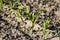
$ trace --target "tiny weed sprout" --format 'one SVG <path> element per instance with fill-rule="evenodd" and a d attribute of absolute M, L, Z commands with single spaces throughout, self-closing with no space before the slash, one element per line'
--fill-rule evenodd
<path fill-rule="evenodd" d="M 48 18 L 44 20 L 43 27 L 43 39 L 45 39 L 46 29 L 49 23 L 49 19 Z"/>
<path fill-rule="evenodd" d="M 17 15 L 19 19 L 20 17 L 23 23 L 24 21 L 21 14 L 22 12 L 22 6 L 21 3 L 19 7 L 18 5 L 18 10 L 17 13 L 18 11 Z"/>
<path fill-rule="evenodd" d="M 37 20 L 40 13 L 42 13 L 42 11 L 41 10 L 37 10 L 35 13 L 31 12 L 30 11 L 30 7 L 28 5 L 26 8 L 26 12 L 29 20 L 32 22 L 32 26 L 29 30 L 29 31 L 33 31 L 34 25 Z"/>

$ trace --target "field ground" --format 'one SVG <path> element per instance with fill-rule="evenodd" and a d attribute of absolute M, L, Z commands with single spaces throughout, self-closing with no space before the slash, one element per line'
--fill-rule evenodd
<path fill-rule="evenodd" d="M 60 40 L 59 37 L 60 39 L 60 0 L 34 0 L 36 1 L 32 0 L 20 0 L 19 2 L 19 0 L 15 1 L 17 0 L 13 0 L 13 4 L 15 4 L 15 7 L 14 5 L 14 9 L 12 5 L 11 7 L 11 4 L 9 4 L 11 0 L 10 1 L 6 0 L 2 0 L 5 2 L 1 3 L 4 5 L 2 6 L 0 4 L 0 40 Z M 48 24 L 47 28 L 43 23 L 44 23 L 46 18 L 47 18 L 51 19 L 49 21 L 50 22 L 45 24 Z M 33 28 L 31 28 L 32 26 L 32 21 L 31 20 L 35 20 L 33 19 L 37 17 L 38 18 L 36 22 L 34 21 L 35 23 Z M 39 8 L 41 10 L 39 12 L 41 12 L 41 14 L 38 14 L 38 12 L 36 12 Z M 26 6 L 27 6 L 31 8 L 26 11 L 28 12 L 25 12 L 26 10 Z M 26 15 L 30 15 L 25 13 L 30 13 L 31 15 L 32 16 L 28 16 Z M 19 6 L 21 10 L 19 11 L 17 10 L 19 10 L 18 6 Z M 18 5 L 17 3 L 16 5 L 15 2 L 17 2 L 18 1 Z M 29 31 L 30 27 L 32 30 Z M 17 13 L 20 13 L 21 11 L 21 15 Z M 34 17 L 34 12 L 36 14 Z M 29 18 L 28 17 L 31 17 L 29 21 Z M 43 28 L 46 27 L 46 29 Z M 21 6 L 22 4 L 22 8 Z M 1 8 L 3 7 L 3 9 Z M 42 13 L 41 11 L 42 9 Z M 32 15 L 33 13 L 33 17 Z M 45 21 L 47 22 L 47 21 L 49 20 Z M 44 34 L 45 32 L 45 36 Z M 44 35 L 44 39 L 43 37 Z"/>

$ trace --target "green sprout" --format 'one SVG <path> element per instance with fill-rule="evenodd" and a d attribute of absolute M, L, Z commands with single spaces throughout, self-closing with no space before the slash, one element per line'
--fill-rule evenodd
<path fill-rule="evenodd" d="M 14 9 L 17 2 L 13 2 L 10 0 L 10 6 L 11 10 L 13 7 Z"/>
<path fill-rule="evenodd" d="M 43 40 L 45 39 L 45 36 L 47 32 L 53 32 L 58 34 L 59 36 L 60 34 L 55 31 L 57 30 L 49 30 L 45 29 L 47 28 L 49 24 L 50 18 L 46 18 L 44 21 L 43 26 L 42 24 L 43 30 Z M 59 39 L 60 39 L 60 38 L 59 37 Z"/>
<path fill-rule="evenodd" d="M 47 30 L 46 28 L 48 27 L 50 19 L 48 18 L 47 17 L 44 21 L 43 25 L 42 23 L 43 31 L 43 39 L 45 39 L 46 32 L 55 32 L 57 31 L 51 30 Z"/>
<path fill-rule="evenodd" d="M 13 11 L 13 7 L 14 9 L 17 3 L 18 5 L 18 2 L 12 2 L 12 0 L 10 0 L 9 4 L 10 2 L 10 16 Z"/>
<path fill-rule="evenodd" d="M 17 15 L 19 19 L 20 17 L 23 23 L 24 21 L 21 14 L 22 12 L 22 6 L 21 3 L 19 7 L 18 5 L 18 10 L 17 13 L 18 11 Z"/>
<path fill-rule="evenodd" d="M 32 28 L 31 26 L 30 30 L 33 30 L 34 26 L 34 25 L 36 22 L 39 16 L 42 12 L 41 10 L 37 10 L 34 14 L 33 12 L 30 18 L 30 19 L 32 23 Z"/>
<path fill-rule="evenodd" d="M 28 17 L 28 18 L 32 23 L 32 27 L 28 30 L 32 31 L 34 27 L 34 25 L 37 20 L 40 13 L 42 13 L 42 11 L 41 10 L 37 10 L 35 13 L 31 12 L 30 11 L 30 7 L 28 5 L 26 8 L 26 13 Z"/>
<path fill-rule="evenodd" d="M 0 10 L 3 10 L 3 0 L 0 0 Z"/>
<path fill-rule="evenodd" d="M 48 18 L 44 20 L 43 27 L 43 39 L 45 39 L 46 29 L 49 23 L 49 19 Z"/>

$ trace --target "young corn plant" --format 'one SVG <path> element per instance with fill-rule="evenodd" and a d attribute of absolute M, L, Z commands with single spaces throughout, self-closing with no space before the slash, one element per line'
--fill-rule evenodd
<path fill-rule="evenodd" d="M 10 0 L 9 5 L 10 3 L 10 16 L 13 10 L 14 7 L 15 9 L 15 7 L 17 3 L 18 2 L 12 2 L 14 1 Z"/>
<path fill-rule="evenodd" d="M 46 29 L 49 23 L 49 19 L 47 19 L 49 18 L 45 19 L 42 27 L 43 27 L 43 39 L 45 39 L 46 31 L 47 33 Z"/>
<path fill-rule="evenodd" d="M 49 24 L 50 18 L 46 18 L 44 21 L 43 26 L 42 24 L 43 30 L 43 40 L 45 39 L 46 32 L 52 32 L 56 33 L 56 30 L 49 30 L 45 29 L 47 28 Z"/>
<path fill-rule="evenodd" d="M 18 5 L 18 7 L 17 13 L 18 11 L 17 15 L 19 19 L 20 17 L 23 23 L 24 21 L 21 14 L 22 12 L 22 5 L 21 3 L 19 7 Z"/>
<path fill-rule="evenodd" d="M 33 31 L 34 25 L 37 20 L 40 13 L 42 13 L 42 11 L 41 10 L 37 10 L 35 13 L 31 12 L 30 11 L 30 7 L 28 5 L 26 8 L 26 13 L 28 17 L 28 19 L 32 22 L 32 26 L 29 30 L 29 31 Z"/>
<path fill-rule="evenodd" d="M 15 8 L 16 2 L 14 2 L 11 0 L 10 1 L 10 6 L 11 10 L 13 8 Z"/>

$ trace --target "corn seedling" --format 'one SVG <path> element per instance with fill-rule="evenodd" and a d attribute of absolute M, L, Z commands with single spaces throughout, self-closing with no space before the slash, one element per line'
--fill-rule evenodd
<path fill-rule="evenodd" d="M 47 28 L 49 24 L 49 20 L 50 20 L 48 17 L 46 20 L 45 18 L 43 25 L 42 24 L 43 30 L 43 40 L 45 39 L 46 32 L 55 32 L 57 31 L 49 30 L 45 29 Z"/>
<path fill-rule="evenodd" d="M 41 10 L 37 10 L 36 13 L 32 13 L 32 17 L 31 15 L 30 19 L 32 23 L 32 28 L 31 26 L 30 30 L 33 30 L 34 26 L 34 25 L 36 22 L 39 16 L 42 12 Z"/>
<path fill-rule="evenodd" d="M 49 20 L 50 20 L 48 17 L 46 20 L 45 18 L 43 25 L 42 24 L 43 30 L 43 40 L 45 39 L 46 32 L 57 32 L 54 30 L 55 31 L 51 30 L 47 30 L 46 28 L 47 28 L 49 24 Z"/>
<path fill-rule="evenodd" d="M 10 12 L 10 16 L 13 10 L 12 8 L 14 8 L 14 6 L 15 6 L 11 0 L 10 1 L 10 10 L 11 8 Z"/>
<path fill-rule="evenodd" d="M 21 14 L 22 12 L 22 6 L 21 3 L 19 7 L 18 5 L 18 10 L 17 13 L 18 11 L 17 15 L 19 19 L 20 17 L 23 23 L 24 21 Z"/>
<path fill-rule="evenodd" d="M 14 2 L 10 0 L 10 7 L 11 9 L 14 8 L 17 2 Z"/>
<path fill-rule="evenodd" d="M 32 27 L 28 30 L 32 31 L 34 27 L 34 25 L 37 20 L 40 13 L 42 13 L 42 11 L 40 10 L 38 10 L 34 13 L 30 12 L 30 7 L 28 5 L 26 8 L 26 12 L 29 20 L 32 22 Z"/>
<path fill-rule="evenodd" d="M 43 39 L 45 39 L 45 35 L 47 31 L 46 30 L 47 27 L 49 23 L 49 19 L 48 18 L 44 20 L 43 27 Z"/>
<path fill-rule="evenodd" d="M 15 9 L 15 7 L 18 2 L 13 2 L 10 0 L 10 16 L 13 10 L 14 7 Z"/>

